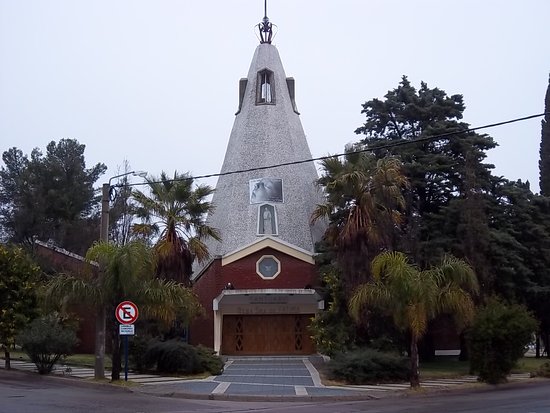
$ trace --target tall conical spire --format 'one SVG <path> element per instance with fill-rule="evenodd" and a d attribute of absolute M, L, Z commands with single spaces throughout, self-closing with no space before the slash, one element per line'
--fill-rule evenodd
<path fill-rule="evenodd" d="M 247 78 L 240 81 L 240 103 L 228 144 L 221 172 L 212 201 L 216 210 L 208 217 L 209 225 L 220 230 L 221 242 L 210 240 L 207 245 L 212 256 L 224 256 L 252 244 L 269 238 L 310 255 L 314 253 L 315 242 L 320 241 L 324 228 L 321 223 L 312 226 L 310 219 L 315 206 L 323 202 L 322 195 L 315 185 L 318 175 L 313 162 L 287 164 L 312 158 L 294 99 L 294 79 L 286 77 L 278 51 L 274 45 L 265 42 L 258 45 L 251 63 Z M 252 170 L 270 166 L 274 168 Z M 239 173 L 224 174 L 235 171 L 244 171 Z"/>

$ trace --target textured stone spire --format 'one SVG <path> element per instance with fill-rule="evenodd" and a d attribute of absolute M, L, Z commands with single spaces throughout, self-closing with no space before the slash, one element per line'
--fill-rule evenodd
<path fill-rule="evenodd" d="M 322 202 L 321 194 L 314 184 L 318 176 L 313 162 L 299 164 L 242 173 L 232 174 L 219 177 L 213 200 L 216 209 L 208 219 L 209 224 L 220 231 L 222 242 L 210 240 L 208 246 L 212 257 L 228 254 L 270 236 L 294 247 L 313 254 L 314 244 L 320 239 L 324 227 L 310 225 L 311 214 L 316 205 Z M 311 155 L 301 123 L 294 99 L 294 80 L 286 77 L 277 49 L 268 42 L 258 45 L 251 63 L 247 79 L 241 79 L 239 107 L 231 134 L 221 172 L 225 173 L 308 159 Z"/>

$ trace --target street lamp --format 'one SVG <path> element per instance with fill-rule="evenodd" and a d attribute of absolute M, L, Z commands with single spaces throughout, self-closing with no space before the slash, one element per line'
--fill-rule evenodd
<path fill-rule="evenodd" d="M 114 179 L 130 175 L 135 176 L 146 177 L 148 172 L 142 171 L 133 171 L 114 176 L 109 179 L 108 183 L 104 183 L 102 187 L 102 200 L 100 232 L 100 242 L 108 242 L 108 232 L 109 220 L 110 204 L 109 206 L 110 197 L 111 181 Z"/>
<path fill-rule="evenodd" d="M 106 313 L 104 305 L 102 305 L 97 309 L 96 320 L 95 349 L 94 378 L 97 379 L 104 379 L 105 375 L 104 371 L 105 345 L 106 319 Z M 108 182 L 102 185 L 102 189 L 100 231 L 100 242 L 108 242 L 108 235 L 110 204 L 109 206 L 110 197 L 111 181 L 114 179 L 130 175 L 135 176 L 146 177 L 147 172 L 143 171 L 133 171 L 114 176 L 109 179 Z M 100 278 L 102 269 L 100 267 Z"/>

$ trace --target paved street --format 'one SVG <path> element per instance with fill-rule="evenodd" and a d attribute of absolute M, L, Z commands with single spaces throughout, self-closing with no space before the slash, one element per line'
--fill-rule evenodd
<path fill-rule="evenodd" d="M 240 400 L 209 400 L 198 395 L 195 399 L 184 399 L 177 397 L 162 397 L 108 385 L 99 385 L 83 380 L 76 380 L 60 377 L 42 376 L 22 371 L 6 371 L 0 368 L 0 413 L 82 413 L 86 412 L 103 413 L 181 413 L 192 412 L 215 413 L 235 413 L 239 412 L 260 413 L 355 413 L 359 412 L 388 413 L 550 413 L 549 381 L 515 383 L 499 386 L 484 386 L 474 389 L 463 387 L 451 392 L 420 392 L 401 397 L 399 393 L 387 393 L 388 397 L 378 399 L 356 400 L 343 400 L 339 398 L 312 399 L 307 401 L 283 398 L 276 402 L 261 400 L 254 401 Z M 155 388 L 163 386 L 150 385 L 139 388 Z"/>
<path fill-rule="evenodd" d="M 350 399 L 363 399 L 385 397 L 391 394 L 404 392 L 410 389 L 408 383 L 369 385 L 326 386 L 321 383 L 319 374 L 314 365 L 319 360 L 314 357 L 234 357 L 227 360 L 223 375 L 209 377 L 205 379 L 191 380 L 181 377 L 165 376 L 146 374 L 129 373 L 129 380 L 140 385 L 139 392 L 155 395 L 176 395 L 183 397 L 208 396 L 212 398 L 227 399 L 246 396 L 280 399 L 285 398 L 307 400 L 318 397 L 334 397 Z M 453 379 L 422 380 L 422 388 L 447 389 L 478 382 L 474 375 Z M 56 366 L 55 374 L 80 379 L 93 379 L 93 369 L 62 366 Z M 34 364 L 20 361 L 12 361 L 12 368 L 29 371 L 36 371 Z M 528 378 L 527 374 L 511 375 L 512 382 Z"/>

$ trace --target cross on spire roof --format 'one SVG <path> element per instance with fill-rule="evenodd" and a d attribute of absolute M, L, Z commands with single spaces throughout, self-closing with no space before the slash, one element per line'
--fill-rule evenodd
<path fill-rule="evenodd" d="M 267 0 L 264 0 L 264 16 L 261 22 L 257 26 L 259 34 L 261 44 L 266 43 L 270 44 L 273 37 L 273 24 L 269 20 L 267 16 Z"/>

